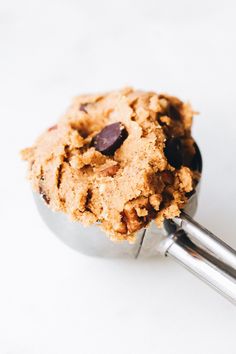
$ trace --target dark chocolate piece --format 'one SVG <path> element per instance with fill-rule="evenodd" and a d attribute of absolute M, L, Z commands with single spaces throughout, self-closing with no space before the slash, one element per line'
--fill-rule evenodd
<path fill-rule="evenodd" d="M 169 104 L 167 108 L 167 115 L 172 119 L 176 121 L 181 120 L 181 116 L 179 112 L 179 111 L 176 106 Z"/>
<path fill-rule="evenodd" d="M 119 148 L 127 137 L 128 135 L 127 131 L 123 125 L 119 122 L 108 125 L 101 132 L 94 137 L 93 141 L 93 145 L 97 151 L 98 151 L 105 155 L 113 155 L 118 148 Z"/>
<path fill-rule="evenodd" d="M 164 149 L 164 152 L 169 164 L 176 168 L 177 169 L 179 169 L 183 163 L 182 151 L 182 147 L 181 140 L 177 138 L 171 138 L 166 141 L 166 145 Z"/>

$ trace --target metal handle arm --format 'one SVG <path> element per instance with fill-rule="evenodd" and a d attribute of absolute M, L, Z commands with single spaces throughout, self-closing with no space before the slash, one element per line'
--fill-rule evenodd
<path fill-rule="evenodd" d="M 236 251 L 232 249 L 232 248 L 213 234 L 208 230 L 194 220 L 188 215 L 186 213 L 182 212 L 179 218 L 175 218 L 173 221 L 183 230 L 188 234 L 190 234 L 192 239 L 197 242 L 199 246 L 206 249 L 211 252 L 214 256 L 220 260 L 225 264 L 229 266 L 236 271 Z"/>
<path fill-rule="evenodd" d="M 178 233 L 172 237 L 172 243 L 169 243 L 169 246 L 166 251 L 166 255 L 176 260 L 189 270 L 216 290 L 223 295 L 234 304 L 236 304 L 236 278 L 230 275 L 224 271 L 221 265 L 217 264 L 218 261 L 212 262 L 201 254 L 201 252 L 196 245 L 193 244 L 186 236 L 182 231 L 182 235 Z"/>

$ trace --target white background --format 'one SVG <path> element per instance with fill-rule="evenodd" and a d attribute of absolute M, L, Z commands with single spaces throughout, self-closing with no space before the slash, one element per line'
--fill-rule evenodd
<path fill-rule="evenodd" d="M 92 259 L 77 253 L 64 245 L 46 228 L 36 211 L 29 186 L 25 179 L 26 166 L 20 161 L 18 153 L 21 148 L 31 145 L 38 134 L 57 120 L 75 94 L 115 89 L 128 85 L 149 90 L 164 91 L 180 96 L 184 100 L 190 100 L 200 115 L 195 119 L 194 134 L 202 150 L 204 159 L 204 173 L 197 219 L 236 248 L 236 189 L 235 185 L 236 167 L 236 10 L 235 1 L 192 1 L 130 0 L 110 1 L 42 0 L 34 1 L 0 0 L 0 149 L 1 153 L 0 200 L 0 354 L 139 354 L 166 353 L 170 354 L 205 353 L 236 354 L 236 312 L 233 306 L 181 267 L 167 259 L 135 261 Z"/>

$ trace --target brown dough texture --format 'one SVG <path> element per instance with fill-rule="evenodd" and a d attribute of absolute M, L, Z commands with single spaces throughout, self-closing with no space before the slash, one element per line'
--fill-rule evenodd
<path fill-rule="evenodd" d="M 134 240 L 136 232 L 147 225 L 151 220 L 155 219 L 157 226 L 161 226 L 165 218 L 172 218 L 179 215 L 181 210 L 187 202 L 189 193 L 194 189 L 199 177 L 198 172 L 192 169 L 191 162 L 195 153 L 194 142 L 191 136 L 191 129 L 193 113 L 190 105 L 166 94 L 160 94 L 127 88 L 103 94 L 83 95 L 75 98 L 65 114 L 55 125 L 49 128 L 38 138 L 33 146 L 25 149 L 21 153 L 23 159 L 28 161 L 29 169 L 29 176 L 33 189 L 40 194 L 49 207 L 54 211 L 64 212 L 73 220 L 80 222 L 86 226 L 96 223 L 114 240 Z M 128 136 L 112 156 L 106 156 L 95 149 L 93 145 L 93 139 L 105 126 L 119 121 L 128 132 Z M 164 152 L 167 141 L 174 138 L 181 141 L 184 159 L 180 167 L 176 168 L 168 162 Z"/>

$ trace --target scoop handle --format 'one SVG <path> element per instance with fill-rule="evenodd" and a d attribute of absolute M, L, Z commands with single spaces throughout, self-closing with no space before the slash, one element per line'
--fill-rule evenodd
<path fill-rule="evenodd" d="M 224 296 L 234 304 L 236 305 L 236 278 L 235 269 L 230 268 L 217 259 L 213 257 L 193 243 L 182 230 L 172 236 L 172 242 L 169 242 L 168 248 L 166 250 L 165 255 L 173 258 L 198 277 L 220 293 L 220 294 Z"/>
<path fill-rule="evenodd" d="M 188 234 L 190 234 L 192 239 L 202 248 L 207 250 L 219 260 L 233 269 L 236 270 L 236 251 L 215 235 L 197 222 L 187 214 L 183 211 L 179 217 L 172 220 L 183 230 Z"/>

